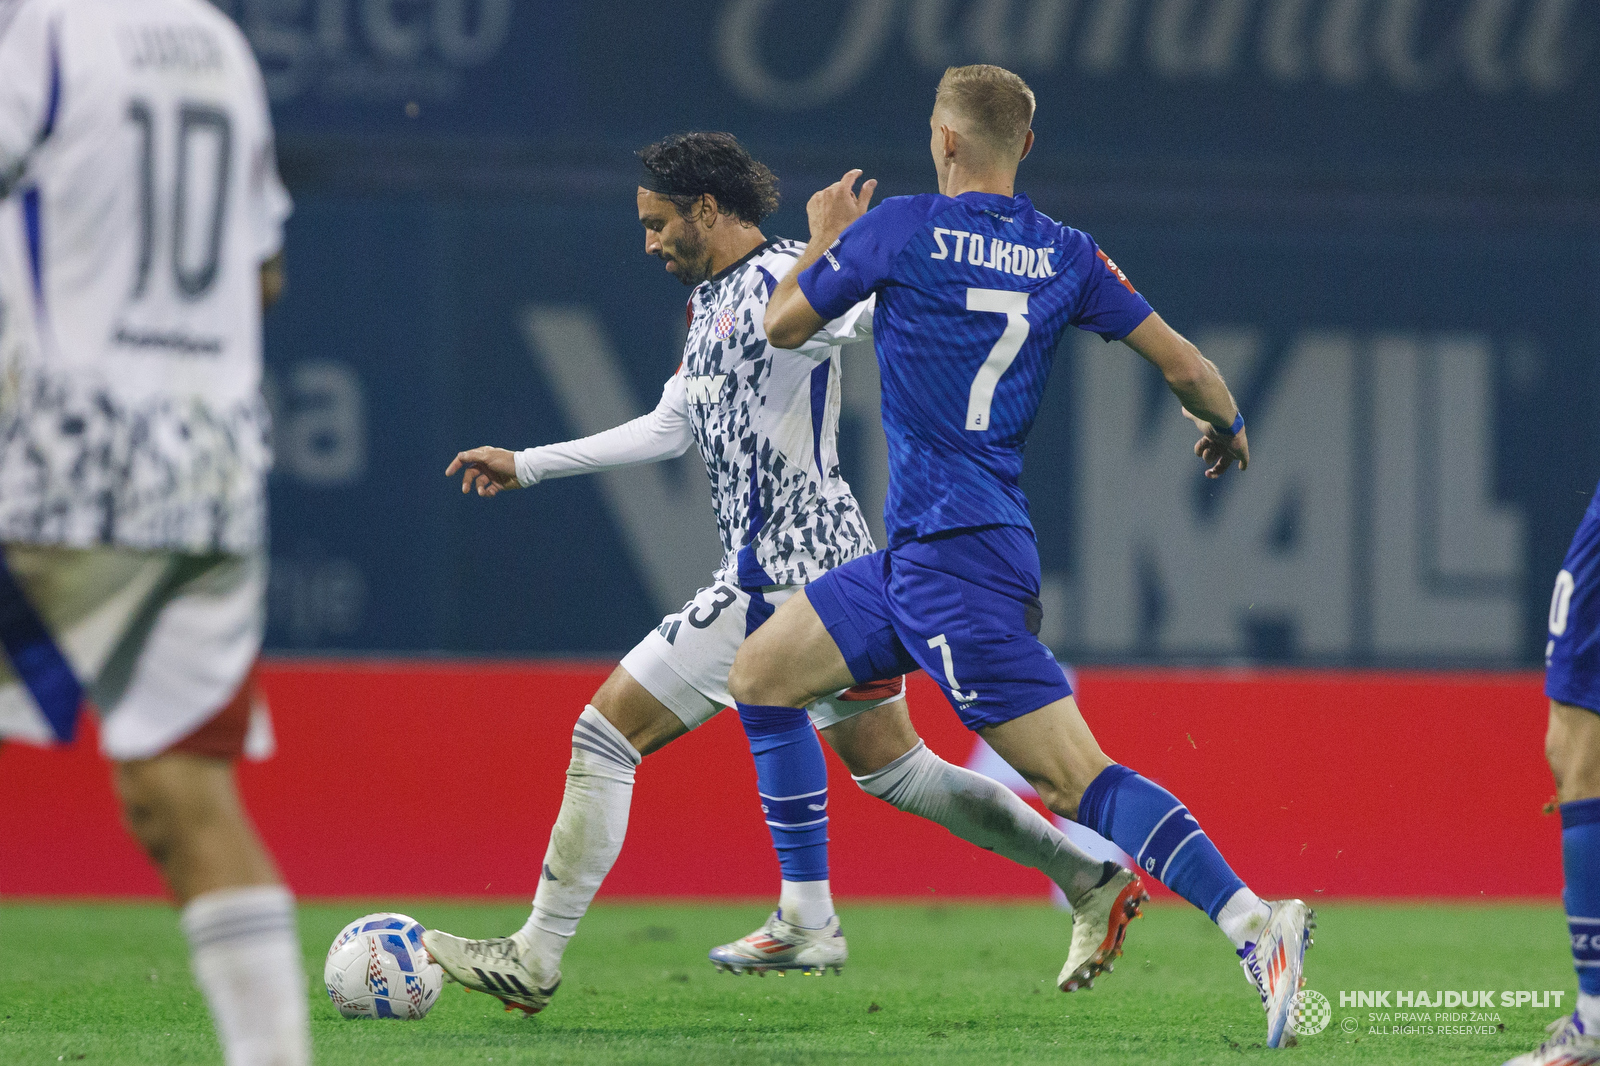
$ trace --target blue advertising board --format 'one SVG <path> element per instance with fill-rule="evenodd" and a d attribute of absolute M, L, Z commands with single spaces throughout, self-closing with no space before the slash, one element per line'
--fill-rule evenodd
<path fill-rule="evenodd" d="M 1046 568 L 1046 638 L 1076 659 L 1500 664 L 1536 661 L 1550 581 L 1600 471 L 1600 372 L 1592 341 L 1600 312 L 1600 247 L 1592 232 L 1475 229 L 1459 225 L 1152 223 L 1043 204 L 1095 233 L 1162 313 L 1224 368 L 1250 420 L 1256 460 L 1248 474 L 1215 486 L 1199 478 L 1175 404 L 1130 350 L 1085 334 L 1064 340 L 1024 473 Z M 290 293 L 268 321 L 268 358 L 277 420 L 272 641 L 279 649 L 607 653 L 623 649 L 710 576 L 718 556 L 705 479 L 692 456 L 661 468 L 558 481 L 488 501 L 463 497 L 442 471 L 455 451 L 484 443 L 519 448 L 593 432 L 647 411 L 677 364 L 685 290 L 645 256 L 629 187 L 606 199 L 565 202 L 400 200 L 304 196 L 290 228 Z M 847 351 L 843 448 L 846 474 L 871 510 L 882 500 L 885 478 L 871 351 Z M 802 232 L 792 207 L 767 227 L 774 235 Z"/>
<path fill-rule="evenodd" d="M 1551 580 L 1600 472 L 1600 76 L 1600 7 L 1571 0 L 847 0 L 832 3 L 560 4 L 537 0 L 218 0 L 243 25 L 264 64 L 296 212 L 289 229 L 290 294 L 268 321 L 269 386 L 277 424 L 270 643 L 277 651 L 609 655 L 623 650 L 712 574 L 718 550 L 698 460 L 551 483 L 489 501 L 463 497 L 441 474 L 455 451 L 486 442 L 517 448 L 597 431 L 648 410 L 678 361 L 685 291 L 645 255 L 635 213 L 632 150 L 675 129 L 730 128 L 779 171 L 786 203 L 766 232 L 803 238 L 805 196 L 852 165 L 868 167 L 884 196 L 930 190 L 926 114 L 947 64 L 995 61 L 1019 71 L 1039 94 L 1038 147 L 1019 179 L 1044 211 L 1094 233 L 1162 314 L 1224 368 L 1249 418 L 1256 459 L 1249 474 L 1214 486 L 1198 478 L 1173 402 L 1128 349 L 1084 335 L 1063 342 L 1024 473 L 1045 566 L 1045 640 L 1075 661 L 1536 665 Z M 866 349 L 846 353 L 844 471 L 871 512 L 887 488 L 874 363 Z"/>
<path fill-rule="evenodd" d="M 1408 184 L 1445 174 L 1515 182 L 1553 178 L 1591 184 L 1599 155 L 1600 9 L 1581 0 L 855 0 L 794 4 L 763 0 L 570 4 L 544 0 L 218 0 L 245 28 L 263 62 L 283 135 L 362 135 L 534 142 L 549 161 L 627 150 L 676 128 L 728 128 L 769 152 L 921 156 L 933 88 L 946 65 L 995 62 L 1023 74 L 1039 93 L 1039 160 L 1050 165 L 1180 177 L 1197 166 L 1238 179 L 1339 177 Z"/>

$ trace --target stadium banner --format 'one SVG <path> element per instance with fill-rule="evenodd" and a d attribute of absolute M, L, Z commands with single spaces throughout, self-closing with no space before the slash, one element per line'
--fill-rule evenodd
<path fill-rule="evenodd" d="M 1181 795 L 1237 871 L 1263 895 L 1321 898 L 1553 898 L 1562 888 L 1559 818 L 1543 809 L 1555 790 L 1541 753 L 1546 706 L 1537 674 L 1084 670 L 1078 679 L 1081 704 L 1105 751 Z M 307 896 L 531 898 L 562 791 L 573 722 L 610 664 L 485 662 L 345 662 L 277 660 L 262 669 L 280 748 L 272 759 L 240 769 L 246 803 L 294 890 Z M 601 894 L 610 897 L 770 897 L 779 872 L 756 800 L 751 757 L 734 715 L 726 713 L 646 760 L 638 773 L 627 842 Z M 0 896 L 156 896 L 162 891 L 154 873 L 120 828 L 107 771 L 90 728 L 65 752 L 7 745 L 0 758 Z M 1046 880 L 862 793 L 831 754 L 830 834 L 835 892 L 843 897 L 1046 899 Z M 947 759 L 996 774 L 994 754 L 963 729 L 931 680 L 911 677 L 912 718 L 930 747 Z"/>
<path fill-rule="evenodd" d="M 1045 104 L 1036 123 L 1041 158 L 1053 163 L 1130 164 L 1173 171 L 1200 166 L 1243 173 L 1313 174 L 1332 166 L 1403 184 L 1424 172 L 1521 177 L 1533 172 L 1580 174 L 1600 157 L 1600 129 L 1590 120 L 1599 97 L 1596 7 L 1573 0 L 1429 2 L 1398 0 L 844 0 L 802 4 L 732 0 L 663 5 L 641 0 L 588 5 L 539 0 L 215 0 L 242 24 L 263 63 L 280 131 L 289 136 L 375 135 L 533 141 L 548 158 L 592 158 L 598 145 L 632 147 L 669 129 L 717 127 L 796 153 L 842 150 L 923 157 L 931 90 L 948 64 L 1001 63 L 1028 78 Z"/>
<path fill-rule="evenodd" d="M 1600 472 L 1600 362 L 1581 347 L 1600 334 L 1600 239 L 1580 226 L 1534 229 L 1461 226 L 1459 219 L 1318 217 L 1231 219 L 1149 213 L 1044 188 L 1039 207 L 1092 232 L 1160 313 L 1222 367 L 1244 409 L 1255 459 L 1249 473 L 1209 483 L 1191 453 L 1192 431 L 1155 372 L 1124 346 L 1069 329 L 1031 437 L 1024 476 L 1043 565 L 1044 641 L 1070 663 L 1526 667 L 1541 665 L 1552 582 Z M 645 254 L 629 176 L 599 194 L 500 198 L 301 195 L 289 229 L 289 292 L 267 322 L 268 390 L 276 418 L 269 648 L 300 653 L 616 656 L 691 597 L 718 567 L 718 541 L 699 457 L 599 476 L 562 479 L 488 500 L 464 498 L 442 473 L 457 450 L 489 443 L 516 449 L 600 431 L 648 411 L 680 361 L 686 291 Z M 844 353 L 842 468 L 878 532 L 887 476 L 873 354 L 865 345 Z M 764 227 L 769 236 L 804 235 L 803 196 Z M 887 193 L 925 189 L 907 178 Z"/>

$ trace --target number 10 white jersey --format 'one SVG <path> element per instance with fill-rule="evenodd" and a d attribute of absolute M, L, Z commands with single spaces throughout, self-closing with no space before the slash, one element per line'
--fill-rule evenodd
<path fill-rule="evenodd" d="M 0 540 L 85 546 L 101 544 L 184 551 L 250 552 L 263 544 L 269 428 L 261 393 L 260 263 L 278 253 L 290 203 L 276 173 L 269 113 L 260 71 L 238 27 L 203 0 L 0 0 L 0 279 Z"/>

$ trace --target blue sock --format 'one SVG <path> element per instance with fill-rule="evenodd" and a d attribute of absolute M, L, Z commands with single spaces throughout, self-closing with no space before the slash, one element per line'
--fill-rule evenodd
<path fill-rule="evenodd" d="M 1568 919 L 1573 954 L 1580 990 L 1585 995 L 1600 995 L 1600 798 L 1593 798 L 1561 804 L 1563 862 L 1565 882 L 1563 900 Z"/>
<path fill-rule="evenodd" d="M 1084 792 L 1079 805 L 1077 821 L 1111 840 L 1134 858 L 1142 872 L 1157 879 L 1207 914 L 1214 921 L 1231 896 L 1244 886 L 1184 806 L 1174 795 L 1125 766 L 1114 764 L 1100 773 Z"/>
<path fill-rule="evenodd" d="M 796 708 L 741 704 L 736 706 L 753 754 L 762 808 L 778 857 L 784 882 L 826 881 L 829 876 L 827 846 L 827 772 L 819 740 L 806 711 Z"/>

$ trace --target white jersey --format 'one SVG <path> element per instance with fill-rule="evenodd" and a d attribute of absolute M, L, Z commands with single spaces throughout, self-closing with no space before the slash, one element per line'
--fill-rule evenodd
<path fill-rule="evenodd" d="M 261 392 L 260 264 L 278 252 L 290 203 L 276 172 L 269 112 L 259 69 L 238 27 L 204 0 L 0 0 L 0 279 L 0 540 L 84 547 L 101 544 L 192 552 L 256 550 L 265 540 L 265 476 L 270 463 L 269 428 Z"/>
<path fill-rule="evenodd" d="M 688 308 L 689 328 L 681 367 L 667 383 L 655 412 L 627 424 L 583 440 L 525 450 L 516 459 L 521 483 L 673 457 L 697 445 L 710 478 L 724 561 L 715 580 L 748 589 L 805 584 L 831 568 L 876 550 L 866 522 L 840 470 L 836 442 L 841 399 L 839 346 L 870 333 L 872 301 L 861 303 L 796 350 L 779 349 L 768 344 L 763 322 L 770 294 L 804 249 L 799 242 L 773 239 L 693 290 Z"/>

